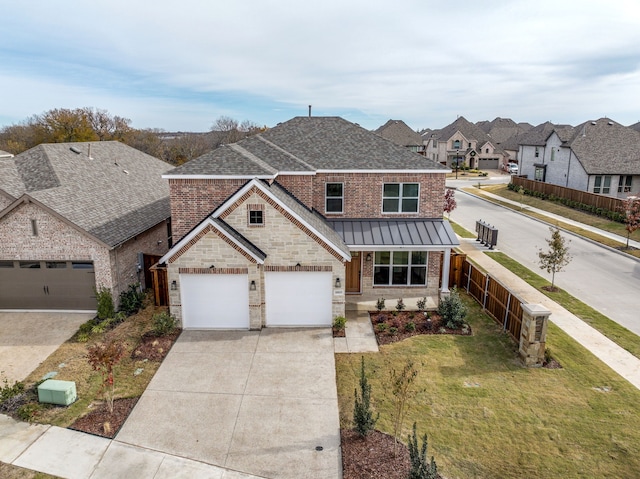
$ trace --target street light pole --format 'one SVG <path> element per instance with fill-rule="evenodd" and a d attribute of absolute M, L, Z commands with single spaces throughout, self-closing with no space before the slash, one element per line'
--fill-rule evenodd
<path fill-rule="evenodd" d="M 455 166 L 455 170 L 456 174 L 455 178 L 458 179 L 459 158 L 459 150 L 456 150 Z"/>

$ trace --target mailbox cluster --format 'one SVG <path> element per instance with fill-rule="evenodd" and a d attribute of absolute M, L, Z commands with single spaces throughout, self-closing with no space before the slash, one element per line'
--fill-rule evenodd
<path fill-rule="evenodd" d="M 480 241 L 482 245 L 489 246 L 489 249 L 493 249 L 493 247 L 497 245 L 498 229 L 486 223 L 481 220 L 476 221 L 476 229 L 477 237 L 476 241 Z"/>

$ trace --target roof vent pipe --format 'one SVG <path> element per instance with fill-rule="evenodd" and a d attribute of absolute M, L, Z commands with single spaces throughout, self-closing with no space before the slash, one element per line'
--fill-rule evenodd
<path fill-rule="evenodd" d="M 88 146 L 88 157 L 89 159 L 93 159 L 91 155 L 91 143 L 89 143 Z"/>
<path fill-rule="evenodd" d="M 311 117 L 311 113 L 312 105 L 309 105 L 308 108 L 308 116 Z"/>

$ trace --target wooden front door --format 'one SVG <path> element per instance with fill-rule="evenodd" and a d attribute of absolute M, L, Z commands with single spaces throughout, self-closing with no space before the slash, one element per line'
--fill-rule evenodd
<path fill-rule="evenodd" d="M 346 268 L 346 285 L 345 287 L 346 293 L 357 293 L 361 292 L 360 282 L 361 278 L 361 269 L 362 265 L 361 258 L 361 252 L 355 251 L 351 253 L 352 258 L 351 262 L 347 263 Z"/>

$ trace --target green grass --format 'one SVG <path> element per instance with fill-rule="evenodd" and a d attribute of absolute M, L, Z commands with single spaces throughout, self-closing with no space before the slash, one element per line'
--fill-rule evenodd
<path fill-rule="evenodd" d="M 613 248 L 620 249 L 633 256 L 640 257 L 640 250 L 634 249 L 624 249 L 625 244 L 592 232 L 529 210 L 527 207 L 531 207 L 546 211 L 605 231 L 619 235 L 626 239 L 627 234 L 624 224 L 616 222 L 549 201 L 529 196 L 522 197 L 517 193 L 508 189 L 505 184 L 484 186 L 483 189 L 471 188 L 466 188 L 466 190 L 495 203 L 549 223 Z M 485 190 L 491 193 L 519 203 L 517 205 L 500 201 L 483 194 Z M 629 238 L 640 242 L 640 230 L 636 230 Z M 519 207 L 521 201 L 524 208 Z"/>
<path fill-rule="evenodd" d="M 585 304 L 562 289 L 558 288 L 556 292 L 550 292 L 541 288 L 545 286 L 550 286 L 551 283 L 501 252 L 484 252 L 490 257 L 512 272 L 555 302 L 563 307 L 626 350 L 640 359 L 640 338 L 635 334 L 591 307 Z"/>
<path fill-rule="evenodd" d="M 420 371 L 416 381 L 417 396 L 408 406 L 402 437 L 405 443 L 413 422 L 417 422 L 419 436 L 427 432 L 429 439 L 429 455 L 434 455 L 440 472 L 449 478 L 623 478 L 640 477 L 640 392 L 601 362 L 553 324 L 548 325 L 547 345 L 564 368 L 555 370 L 522 367 L 517 357 L 515 345 L 474 301 L 462 295 L 470 311 L 467 318 L 474 332 L 473 336 L 417 336 L 403 342 L 381 347 L 380 353 L 364 354 L 366 369 L 372 385 L 372 403 L 380 418 L 376 428 L 388 433 L 392 433 L 389 371 L 401 368 L 411 359 Z M 351 427 L 354 388 L 358 385 L 360 355 L 337 354 L 336 361 L 338 392 L 342 427 Z"/>
<path fill-rule="evenodd" d="M 448 220 L 451 225 L 455 233 L 459 236 L 463 238 L 474 238 L 477 236 L 476 235 L 470 232 L 456 223 L 452 222 L 454 221 Z"/>

